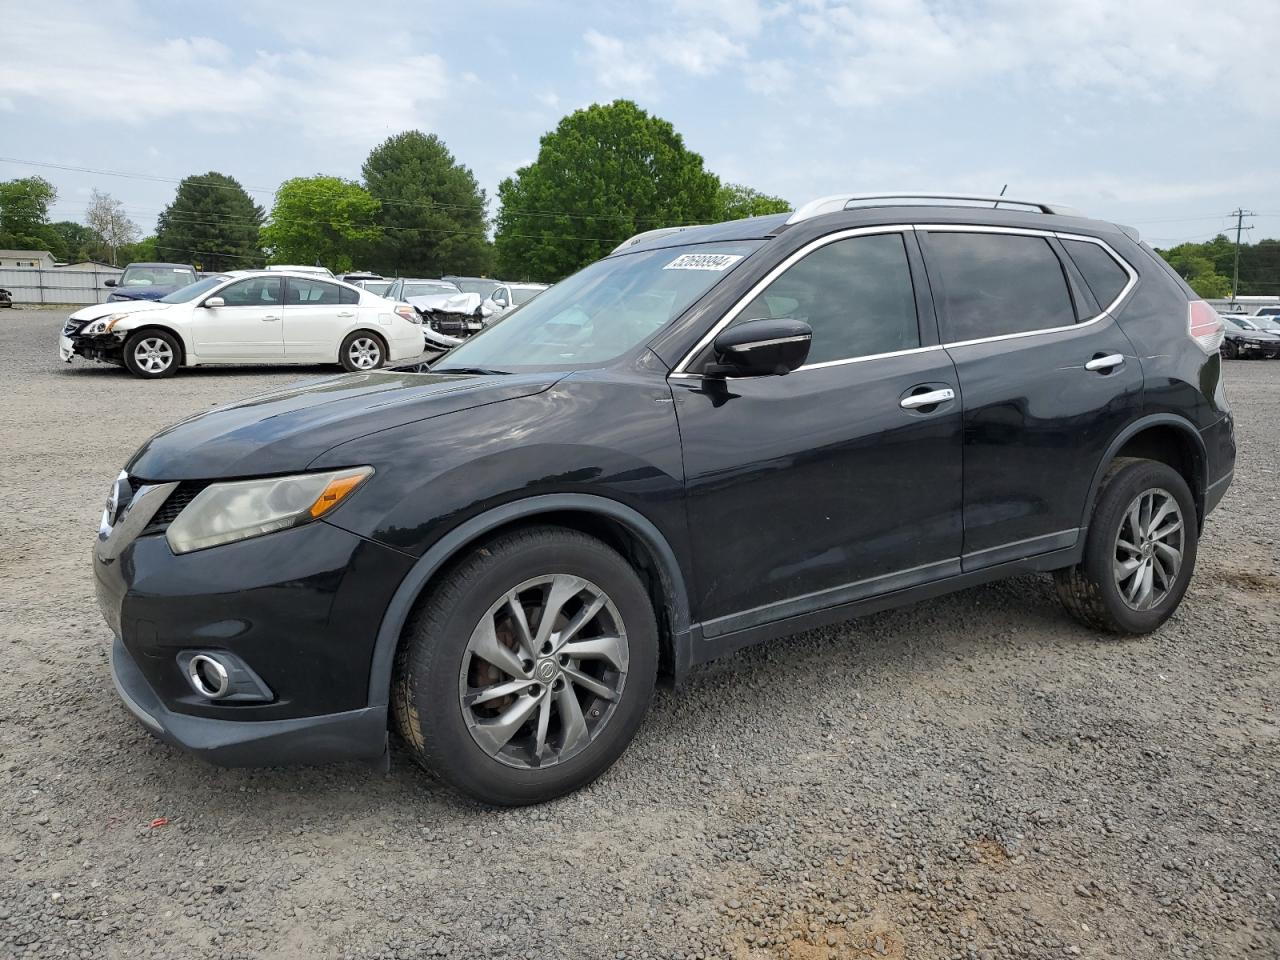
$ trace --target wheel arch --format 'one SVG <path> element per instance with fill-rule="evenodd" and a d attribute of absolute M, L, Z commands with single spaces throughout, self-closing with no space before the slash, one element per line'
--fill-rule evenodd
<path fill-rule="evenodd" d="M 1119 457 L 1136 457 L 1165 463 L 1180 473 L 1187 482 L 1196 505 L 1198 525 L 1202 527 L 1204 522 L 1207 455 L 1203 439 L 1192 423 L 1184 418 L 1173 414 L 1151 414 L 1131 423 L 1115 437 L 1095 470 L 1082 517 L 1082 529 L 1087 527 L 1104 477 L 1111 464 Z"/>
<path fill-rule="evenodd" d="M 159 331 L 174 337 L 178 344 L 181 353 L 178 359 L 178 366 L 185 366 L 188 358 L 191 354 L 191 349 L 182 333 L 175 327 L 155 322 L 147 322 L 125 332 L 125 340 L 121 346 L 122 352 L 127 341 L 137 335 L 150 331 Z"/>
<path fill-rule="evenodd" d="M 546 494 L 508 503 L 471 518 L 440 538 L 411 568 L 391 599 L 378 630 L 370 668 L 369 705 L 385 706 L 389 701 L 395 655 L 405 625 L 415 604 L 430 586 L 434 578 L 477 543 L 514 528 L 543 523 L 567 527 L 598 537 L 613 546 L 637 568 L 648 590 L 659 626 L 661 666 L 679 680 L 690 664 L 689 613 L 688 596 L 681 568 L 668 541 L 653 523 L 632 508 L 609 498 L 586 494 Z"/>

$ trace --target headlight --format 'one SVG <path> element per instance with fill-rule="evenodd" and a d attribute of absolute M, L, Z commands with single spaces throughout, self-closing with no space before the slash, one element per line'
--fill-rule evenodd
<path fill-rule="evenodd" d="M 119 313 L 93 321 L 81 330 L 82 335 L 99 335 L 110 333 L 118 322 L 130 316 L 126 313 Z"/>
<path fill-rule="evenodd" d="M 179 514 L 166 530 L 166 538 L 175 555 L 256 536 L 310 522 L 331 511 L 374 472 L 372 467 L 365 466 L 335 471 L 213 484 L 201 491 Z"/>
<path fill-rule="evenodd" d="M 422 320 L 421 317 L 411 305 L 403 304 L 396 306 L 394 312 L 403 318 L 414 324 L 421 324 Z"/>

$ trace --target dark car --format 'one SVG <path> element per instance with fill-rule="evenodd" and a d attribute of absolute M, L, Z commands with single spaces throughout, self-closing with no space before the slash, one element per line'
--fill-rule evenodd
<path fill-rule="evenodd" d="M 0 308 L 13 306 L 12 293 L 8 290 L 0 287 Z"/>
<path fill-rule="evenodd" d="M 100 606 L 115 636 L 113 670 L 124 702 L 155 735 L 226 765 L 384 757 L 388 726 L 397 729 L 412 756 L 457 788 L 493 804 L 520 804 L 555 797 L 591 781 L 618 759 L 642 721 L 660 672 L 678 682 L 693 666 L 764 640 L 1011 575 L 1051 571 L 1064 605 L 1092 631 L 1142 635 L 1167 621 L 1189 586 L 1203 522 L 1232 482 L 1234 425 L 1221 384 L 1222 321 L 1132 230 L 1039 204 L 969 206 L 959 197 L 924 204 L 853 195 L 820 199 L 796 212 L 638 236 L 451 351 L 439 361 L 292 386 L 184 420 L 147 441 L 113 485 L 93 562 Z"/>
<path fill-rule="evenodd" d="M 198 279 L 194 267 L 185 264 L 167 263 L 130 263 L 120 277 L 106 280 L 104 285 L 115 289 L 107 298 L 107 302 L 134 300 L 157 300 L 193 283 Z"/>
<path fill-rule="evenodd" d="M 1221 349 L 1223 356 L 1230 359 L 1245 358 L 1275 358 L 1280 356 L 1280 332 L 1273 328 L 1275 322 L 1265 317 L 1247 317 L 1228 315 L 1222 315 L 1225 322 L 1224 338 Z"/>

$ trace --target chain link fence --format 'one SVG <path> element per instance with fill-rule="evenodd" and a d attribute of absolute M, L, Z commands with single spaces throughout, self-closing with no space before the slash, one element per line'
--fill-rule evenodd
<path fill-rule="evenodd" d="M 75 306 L 89 305 L 104 302 L 111 291 L 103 285 L 108 278 L 120 278 L 123 269 L 100 266 L 91 270 L 68 268 L 49 269 L 4 267 L 0 269 L 0 288 L 10 291 L 15 305 L 49 304 Z"/>

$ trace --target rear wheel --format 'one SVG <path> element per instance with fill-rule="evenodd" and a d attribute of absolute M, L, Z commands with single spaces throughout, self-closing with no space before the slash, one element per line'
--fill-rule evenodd
<path fill-rule="evenodd" d="M 1084 555 L 1079 565 L 1054 573 L 1058 595 L 1070 613 L 1090 627 L 1112 633 L 1143 634 L 1155 630 L 1170 617 L 1184 596 L 1194 569 L 1198 543 L 1198 520 L 1194 501 L 1183 476 L 1166 464 L 1152 461 L 1127 459 L 1115 462 L 1103 480 L 1090 524 Z"/>
<path fill-rule="evenodd" d="M 1228 340 L 1224 342 L 1222 350 L 1223 356 L 1228 359 L 1237 359 L 1238 355 L 1238 350 L 1235 343 L 1232 341 Z"/>
<path fill-rule="evenodd" d="M 126 340 L 123 349 L 124 364 L 129 371 L 139 377 L 153 379 L 172 376 L 179 366 L 180 347 L 175 336 L 163 330 L 144 330 L 133 334 Z"/>
<path fill-rule="evenodd" d="M 385 365 L 387 353 L 385 345 L 378 335 L 363 331 L 356 331 L 345 338 L 340 349 L 340 361 L 345 370 L 352 372 L 375 370 Z"/>
<path fill-rule="evenodd" d="M 594 780 L 612 765 L 631 741 L 646 711 L 653 692 L 658 658 L 657 626 L 648 595 L 632 566 L 606 544 L 573 530 L 540 527 L 504 535 L 479 548 L 448 574 L 421 604 L 402 639 L 393 687 L 393 708 L 398 729 L 416 760 L 459 790 L 490 804 L 517 805 L 543 801 L 568 793 Z"/>

